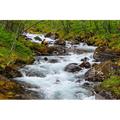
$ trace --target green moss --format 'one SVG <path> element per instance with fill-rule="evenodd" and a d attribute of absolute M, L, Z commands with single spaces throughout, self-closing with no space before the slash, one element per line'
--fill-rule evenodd
<path fill-rule="evenodd" d="M 1 27 L 0 28 L 0 68 L 4 68 L 6 65 L 14 63 L 17 59 L 18 59 L 22 61 L 28 61 L 33 57 L 33 53 L 31 49 L 30 48 L 25 46 L 23 42 L 20 40 L 21 38 L 19 40 L 15 40 L 15 33 L 6 31 L 6 30 Z M 11 49 L 13 44 L 14 43 L 15 43 L 14 48 L 15 49 Z"/>
<path fill-rule="evenodd" d="M 19 91 L 22 90 L 22 87 L 17 83 L 13 81 L 9 80 L 5 77 L 1 75 L 0 76 L 0 99 L 15 99 L 15 95 L 21 92 Z"/>
<path fill-rule="evenodd" d="M 108 91 L 112 93 L 115 97 L 120 98 L 120 77 L 118 76 L 111 76 L 111 77 L 106 80 L 105 80 L 101 83 L 100 87 L 106 91 Z"/>

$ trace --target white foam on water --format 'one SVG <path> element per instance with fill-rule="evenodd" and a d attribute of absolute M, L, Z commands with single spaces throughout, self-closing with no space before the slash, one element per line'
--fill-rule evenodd
<path fill-rule="evenodd" d="M 32 39 L 30 41 L 37 43 L 41 43 L 44 39 L 50 44 L 54 44 L 55 40 L 44 36 L 45 35 L 39 34 L 33 34 L 27 33 L 23 33 L 23 35 L 25 35 L 28 39 Z M 42 41 L 36 40 L 35 37 L 37 37 L 41 38 Z"/>
<path fill-rule="evenodd" d="M 89 46 L 85 43 L 80 43 L 79 45 L 75 45 L 75 47 L 82 50 L 86 50 L 92 52 L 98 47 L 93 46 Z"/>
<path fill-rule="evenodd" d="M 96 48 L 96 47 L 85 45 L 87 44 L 80 43 L 82 44 L 75 46 L 80 49 L 90 50 L 92 52 L 86 52 L 82 54 L 77 54 L 71 53 L 70 55 L 62 56 L 40 56 L 40 57 L 39 61 L 35 61 L 34 64 L 30 65 L 27 65 L 23 68 L 19 70 L 23 73 L 23 77 L 14 78 L 16 79 L 14 80 L 23 81 L 37 86 L 40 88 L 30 88 L 34 91 L 36 91 L 41 94 L 41 93 L 44 94 L 44 99 L 95 99 L 95 96 L 93 95 L 91 90 L 87 89 L 82 86 L 85 82 L 85 81 L 83 78 L 83 77 L 85 73 L 88 69 L 84 69 L 78 72 L 74 73 L 65 72 L 64 70 L 65 66 L 71 63 L 77 63 L 79 64 L 83 62 L 80 60 L 86 57 L 90 60 L 88 60 L 91 64 L 95 63 L 93 61 L 93 53 Z M 34 73 L 45 75 L 43 76 L 29 76 L 26 74 L 31 72 L 35 72 Z M 27 32 L 26 36 L 29 38 L 33 39 L 33 37 L 38 36 L 40 36 L 41 35 L 29 34 Z M 51 59 L 56 59 L 59 61 L 56 63 L 49 63 L 50 58 Z M 80 83 L 76 83 L 77 80 L 81 79 L 82 79 Z M 48 57 L 48 61 L 46 61 L 45 62 L 44 57 Z M 41 36 L 42 39 L 44 39 L 44 36 Z M 50 40 L 49 38 L 48 40 Z"/>

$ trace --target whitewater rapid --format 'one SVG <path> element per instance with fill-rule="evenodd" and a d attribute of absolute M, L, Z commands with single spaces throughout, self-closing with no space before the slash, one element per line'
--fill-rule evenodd
<path fill-rule="evenodd" d="M 41 97 L 42 95 L 41 99 L 95 99 L 95 95 L 93 93 L 92 89 L 88 87 L 88 88 L 84 85 L 87 81 L 84 80 L 84 74 L 89 70 L 87 69 L 83 69 L 78 72 L 74 73 L 71 73 L 64 71 L 65 66 L 69 64 L 70 63 L 77 63 L 79 64 L 83 62 L 80 60 L 86 57 L 88 58 L 88 62 L 91 64 L 95 63 L 93 57 L 94 49 L 95 51 L 96 47 L 90 46 L 82 43 L 78 45 L 73 45 L 73 47 L 78 48 L 82 50 L 84 50 L 88 51 L 81 54 L 69 53 L 69 55 L 59 56 L 37 56 L 35 62 L 31 65 L 27 65 L 24 67 L 20 69 L 20 70 L 23 75 L 23 77 L 14 78 L 16 79 L 14 80 L 21 81 L 31 84 L 33 87 L 34 88 L 26 88 L 37 92 Z M 49 61 L 54 59 L 58 62 L 52 63 Z M 71 47 L 71 45 L 69 44 L 65 45 Z M 46 57 L 49 60 L 45 60 Z M 37 86 L 38 87 L 35 87 L 33 86 Z M 76 81 L 80 80 L 79 81 L 79 82 Z"/>

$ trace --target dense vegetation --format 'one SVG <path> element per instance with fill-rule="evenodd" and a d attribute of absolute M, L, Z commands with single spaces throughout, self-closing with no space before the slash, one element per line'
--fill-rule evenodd
<path fill-rule="evenodd" d="M 17 21 L 16 22 L 14 21 L 2 21 L 0 25 L 0 67 L 3 68 L 7 65 L 10 64 L 14 63 L 17 60 L 28 61 L 32 56 L 32 51 L 28 48 L 21 42 L 20 41 L 17 37 L 18 37 L 21 32 L 21 25 L 20 27 L 21 22 Z"/>
<path fill-rule="evenodd" d="M 73 21 L 66 20 L 62 20 L 56 21 L 58 20 L 53 21 L 47 20 L 45 21 L 29 21 L 31 22 L 27 24 L 32 24 L 34 25 L 35 23 L 36 22 L 37 24 L 29 29 L 26 31 L 37 33 L 41 33 L 56 32 L 60 34 L 61 39 L 65 39 L 72 40 L 77 36 L 80 36 L 82 40 L 84 38 L 88 40 L 90 42 L 88 43 L 94 44 L 98 46 L 101 46 L 106 45 L 113 49 L 115 48 L 120 49 L 120 21 L 114 20 L 96 20 L 98 21 L 92 20 L 87 20 L 89 21 L 83 20 L 71 20 Z"/>
<path fill-rule="evenodd" d="M 37 33 L 50 33 L 48 32 L 54 33 L 58 33 L 59 35 L 59 39 L 64 40 L 69 40 L 74 41 L 78 40 L 77 42 L 83 41 L 88 43 L 92 45 L 103 46 L 107 46 L 110 50 L 120 52 L 120 21 L 114 20 L 87 20 L 70 20 L 72 21 L 66 20 L 41 20 L 33 21 L 35 20 L 27 21 L 28 20 L 20 21 L 14 21 L 10 20 L 12 21 L 0 21 L 0 69 L 4 69 L 6 66 L 15 64 L 16 62 L 29 63 L 33 58 L 34 54 L 34 50 L 39 50 L 46 51 L 45 47 L 41 45 L 37 45 L 27 41 L 25 41 L 25 38 L 20 35 L 24 32 Z M 120 94 L 120 89 L 119 91 L 120 85 L 120 77 L 113 74 L 106 80 L 106 81 L 101 84 L 102 88 L 111 91 L 115 94 L 118 95 Z M 120 65 L 120 60 L 118 59 L 116 60 L 117 64 Z"/>

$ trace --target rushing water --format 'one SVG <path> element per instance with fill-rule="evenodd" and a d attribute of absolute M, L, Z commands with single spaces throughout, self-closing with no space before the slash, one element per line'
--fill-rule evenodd
<path fill-rule="evenodd" d="M 79 64 L 83 62 L 80 60 L 86 57 L 90 59 L 88 61 L 92 64 L 94 63 L 93 54 L 94 51 L 96 47 L 86 45 L 86 44 L 81 43 L 80 45 L 75 45 L 71 46 L 73 47 L 88 51 L 89 52 L 85 52 L 82 54 L 69 53 L 69 55 L 59 56 L 41 56 L 37 57 L 35 62 L 31 65 L 27 65 L 23 68 L 19 70 L 23 73 L 23 77 L 15 78 L 15 79 L 19 81 L 23 81 L 37 87 L 29 88 L 30 89 L 34 91 L 36 91 L 41 95 L 43 96 L 42 99 L 95 99 L 95 96 L 92 91 L 88 86 L 88 88 L 84 86 L 84 83 L 86 83 L 85 79 L 84 81 L 84 76 L 85 72 L 89 69 L 83 69 L 80 71 L 75 73 L 71 73 L 64 71 L 65 66 L 69 64 L 70 63 L 77 63 Z M 55 59 L 57 62 L 54 63 L 48 62 L 53 59 Z M 47 61 L 43 58 L 47 57 L 48 59 Z M 71 47 L 70 43 L 69 45 L 68 43 L 67 46 Z M 79 80 L 79 82 L 76 81 Z"/>

